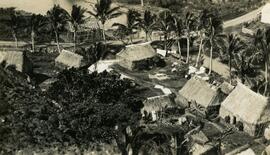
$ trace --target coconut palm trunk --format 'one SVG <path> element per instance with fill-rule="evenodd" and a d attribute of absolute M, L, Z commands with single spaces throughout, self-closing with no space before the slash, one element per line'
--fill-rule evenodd
<path fill-rule="evenodd" d="M 186 63 L 189 64 L 189 60 L 190 50 L 190 38 L 191 37 L 187 36 L 187 54 Z"/>
<path fill-rule="evenodd" d="M 102 34 L 105 45 L 106 45 L 106 41 L 105 28 L 105 24 L 102 24 Z"/>
<path fill-rule="evenodd" d="M 16 33 L 13 31 L 12 33 L 15 43 L 15 47 L 18 48 L 18 41 Z"/>
<path fill-rule="evenodd" d="M 201 36 L 200 42 L 198 55 L 196 60 L 196 64 L 195 67 L 199 67 L 198 66 L 200 59 L 201 53 L 203 46 L 203 39 Z"/>
<path fill-rule="evenodd" d="M 268 58 L 266 58 L 265 65 L 265 84 L 264 95 L 266 95 L 268 87 Z"/>
<path fill-rule="evenodd" d="M 61 51 L 59 43 L 59 36 L 56 30 L 54 30 L 56 42 L 58 51 L 60 54 Z"/>
<path fill-rule="evenodd" d="M 210 45 L 211 44 L 210 50 L 210 54 L 209 65 L 209 73 L 208 74 L 210 75 L 212 71 L 212 66 L 213 52 L 213 44 L 211 41 Z"/>
<path fill-rule="evenodd" d="M 165 56 L 167 55 L 167 50 L 168 52 L 167 45 L 167 38 L 168 40 L 167 36 L 168 38 L 167 34 L 165 34 L 164 39 L 164 48 L 166 53 Z"/>
<path fill-rule="evenodd" d="M 179 55 L 179 59 L 181 62 L 181 50 L 180 37 L 177 42 L 178 49 Z"/>
<path fill-rule="evenodd" d="M 31 36 L 32 48 L 32 52 L 35 52 L 35 33 L 33 29 L 31 32 Z"/>
<path fill-rule="evenodd" d="M 76 52 L 76 44 L 77 34 L 76 29 L 73 33 L 73 37 L 74 45 L 74 52 Z"/>
<path fill-rule="evenodd" d="M 145 35 L 146 39 L 144 40 L 148 41 L 148 32 L 146 30 Z"/>
<path fill-rule="evenodd" d="M 229 55 L 229 65 L 230 79 L 230 84 L 232 84 L 232 55 L 231 51 L 228 51 Z"/>

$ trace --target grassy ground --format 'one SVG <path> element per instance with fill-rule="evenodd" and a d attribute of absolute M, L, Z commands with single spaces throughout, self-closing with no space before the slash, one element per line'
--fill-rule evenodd
<path fill-rule="evenodd" d="M 126 75 L 131 77 L 135 79 L 137 83 L 138 82 L 141 83 L 150 87 L 154 87 L 156 85 L 161 85 L 166 87 L 170 89 L 174 92 L 177 92 L 183 87 L 187 80 L 184 78 L 185 74 L 181 74 L 173 73 L 171 72 L 172 68 L 171 65 L 173 62 L 177 62 L 178 60 L 170 58 L 166 58 L 166 63 L 167 63 L 166 67 L 160 68 L 154 68 L 150 70 L 146 70 L 140 71 L 137 70 L 131 71 L 122 67 L 118 65 L 114 66 L 114 69 L 125 74 Z M 166 74 L 169 78 L 170 79 L 162 80 L 161 80 L 149 78 L 149 75 L 154 75 L 158 73 L 162 73 Z"/>

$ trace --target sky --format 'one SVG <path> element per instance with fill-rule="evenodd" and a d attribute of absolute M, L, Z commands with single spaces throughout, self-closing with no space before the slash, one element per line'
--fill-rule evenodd
<path fill-rule="evenodd" d="M 96 0 L 0 0 L 0 7 L 14 7 L 18 10 L 24 10 L 24 11 L 33 13 L 38 14 L 46 15 L 46 12 L 52 8 L 54 4 L 58 4 L 63 8 L 69 12 L 71 12 L 72 6 L 74 4 L 80 5 L 83 7 L 89 9 L 87 10 L 92 10 L 92 8 L 91 4 L 84 2 L 87 1 L 93 4 L 97 3 L 96 2 Z M 109 20 L 105 25 L 105 29 L 111 28 L 113 23 L 115 23 L 116 22 L 125 24 L 126 22 L 126 16 L 124 15 L 121 16 L 112 20 Z"/>
<path fill-rule="evenodd" d="M 34 13 L 39 14 L 46 14 L 46 13 L 49 9 L 53 7 L 54 4 L 58 4 L 62 7 L 66 9 L 68 11 L 70 11 L 73 3 L 80 4 L 86 7 L 90 8 L 90 5 L 83 2 L 84 1 L 78 0 L 0 0 L 0 6 L 3 7 L 15 7 L 19 10 L 23 10 L 25 11 Z M 94 0 L 89 0 L 92 1 Z"/>

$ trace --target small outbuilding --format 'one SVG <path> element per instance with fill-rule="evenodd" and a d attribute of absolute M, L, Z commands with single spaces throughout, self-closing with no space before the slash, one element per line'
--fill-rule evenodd
<path fill-rule="evenodd" d="M 184 105 L 188 105 L 192 108 L 200 112 L 204 115 L 217 112 L 220 106 L 219 97 L 219 90 L 214 86 L 203 80 L 194 77 L 189 80 L 179 92 L 178 96 L 179 94 L 178 100 L 184 104 Z"/>
<path fill-rule="evenodd" d="M 269 102 L 268 98 L 265 97 L 251 90 L 246 86 L 240 83 L 238 83 L 236 87 L 221 104 L 220 113 L 220 117 L 224 119 L 225 122 L 235 125 L 240 130 L 244 131 L 250 135 L 253 136 L 262 135 L 270 120 L 270 111 Z"/>
<path fill-rule="evenodd" d="M 72 52 L 71 51 L 63 50 L 62 50 L 60 54 L 55 60 L 56 65 L 61 68 L 65 67 L 70 68 L 75 67 L 73 68 L 78 68 L 83 66 L 84 64 L 83 60 L 83 56 L 80 55 Z"/>
<path fill-rule="evenodd" d="M 135 44 L 127 46 L 121 51 L 117 54 L 117 58 L 121 60 L 119 63 L 119 65 L 130 70 L 132 70 L 139 67 L 141 65 L 148 65 L 148 60 L 153 58 L 157 55 L 155 51 L 151 45 L 149 44 L 151 43 L 144 43 L 142 44 Z"/>
<path fill-rule="evenodd" d="M 120 61 L 116 59 L 116 60 L 114 59 L 112 60 L 100 60 L 97 62 L 93 64 L 88 68 L 90 74 L 91 73 L 92 73 L 96 71 L 97 73 L 101 73 L 101 72 L 105 71 L 109 72 L 113 70 L 111 67 L 115 64 L 119 62 Z"/>
<path fill-rule="evenodd" d="M 145 115 L 151 115 L 152 119 L 152 120 L 156 120 L 160 118 L 159 117 L 158 113 L 165 110 L 167 108 L 175 108 L 176 106 L 175 102 L 173 97 L 169 95 L 159 95 L 161 96 L 156 96 L 147 98 L 144 102 L 143 101 L 144 106 L 141 110 L 143 117 L 148 117 Z"/>
<path fill-rule="evenodd" d="M 29 58 L 26 56 L 26 52 L 24 51 L 1 51 L 0 54 L 0 63 L 1 63 L 5 62 L 7 66 L 14 66 L 16 70 L 25 73 L 32 73 L 33 69 L 33 65 Z"/>

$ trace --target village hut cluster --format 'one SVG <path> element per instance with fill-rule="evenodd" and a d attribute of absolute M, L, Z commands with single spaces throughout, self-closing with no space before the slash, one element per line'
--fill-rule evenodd
<path fill-rule="evenodd" d="M 147 96 L 143 102 L 144 106 L 141 110 L 142 118 L 146 121 L 151 123 L 157 126 L 157 123 L 172 124 L 180 126 L 186 124 L 193 129 L 185 135 L 186 141 L 191 147 L 190 151 L 192 155 L 215 155 L 218 148 L 224 149 L 224 154 L 253 155 L 255 151 L 251 144 L 243 145 L 228 146 L 234 137 L 248 137 L 251 143 L 255 139 L 262 138 L 263 140 L 270 141 L 270 107 L 269 98 L 253 91 L 239 80 L 233 84 L 229 79 L 234 69 L 216 59 L 211 60 L 207 55 L 203 55 L 202 65 L 200 67 L 187 64 L 177 57 L 177 48 L 173 47 L 169 50 L 165 50 L 153 47 L 152 42 L 145 42 L 125 46 L 116 54 L 114 58 L 99 60 L 88 66 L 84 57 L 78 53 L 63 49 L 54 60 L 55 67 L 60 69 L 80 68 L 87 67 L 90 75 L 92 73 L 113 72 L 119 75 L 121 79 L 129 79 L 135 83 L 146 87 L 150 87 L 150 91 L 158 90 L 158 94 Z M 25 51 L 0 51 L 0 63 L 5 63 L 6 67 L 14 67 L 17 71 L 32 74 L 34 65 L 27 56 Z M 174 83 L 170 85 L 165 83 L 173 79 L 171 74 L 179 76 L 178 68 L 187 68 L 187 72 L 183 75 L 184 83 L 180 88 L 174 87 Z M 207 72 L 210 68 L 223 81 L 212 80 Z M 42 82 L 48 90 L 48 86 L 56 80 L 52 77 Z M 270 154 L 269 146 L 264 150 L 264 154 Z M 226 136 L 233 135 L 231 141 L 226 141 Z M 262 17 L 262 21 L 268 22 L 269 18 Z M 168 60 L 170 56 L 170 64 L 164 67 Z M 156 68 L 160 69 L 150 73 L 150 70 Z M 147 74 L 147 76 L 143 76 L 140 72 Z M 244 29 L 247 33 L 252 34 L 252 33 Z M 173 112 L 173 116 L 169 115 Z"/>
<path fill-rule="evenodd" d="M 163 95 L 153 96 L 147 98 L 144 102 L 144 107 L 141 112 L 143 117 L 144 118 L 154 122 L 163 119 L 163 115 L 162 112 L 166 109 L 177 109 L 182 115 L 173 117 L 177 117 L 177 123 L 180 125 L 188 121 L 187 117 L 189 113 L 204 119 L 219 118 L 220 122 L 235 129 L 246 133 L 252 137 L 259 137 L 263 136 L 269 140 L 270 138 L 270 110 L 268 98 L 255 92 L 240 82 L 235 86 L 225 82 L 218 84 L 214 82 L 210 83 L 208 78 L 201 78 L 201 76 L 205 74 L 206 70 L 209 66 L 205 62 L 202 69 L 198 70 L 193 67 L 189 67 L 189 76 L 186 76 L 188 80 L 182 88 L 175 93 L 174 93 L 168 89 L 167 93 L 163 91 Z M 119 70 L 115 70 L 115 66 L 119 66 L 126 69 L 126 70 L 133 71 L 139 68 L 142 64 L 145 66 L 153 66 L 151 59 L 158 57 L 164 59 L 163 55 L 158 54 L 156 50 L 152 47 L 150 43 L 145 43 L 141 44 L 135 44 L 127 46 L 120 51 L 116 56 L 117 59 L 101 60 L 92 65 L 88 69 L 90 73 L 96 72 L 100 73 L 104 71 L 111 72 L 111 71 L 118 72 L 122 78 L 128 78 L 136 81 L 124 72 L 119 72 Z M 9 52 L 0 52 L 0 62 L 5 62 L 9 65 L 14 65 L 17 70 L 23 72 L 30 72 L 32 68 L 31 61 L 26 57 L 25 52 Z M 83 56 L 66 50 L 63 50 L 55 60 L 55 65 L 61 68 L 77 68 L 85 66 Z M 190 134 L 191 139 L 193 139 L 193 154 L 200 154 L 209 153 L 216 148 L 209 144 L 209 140 L 205 134 L 201 131 L 198 133 Z M 226 65 L 214 62 L 212 65 L 215 72 L 225 78 L 228 78 L 228 68 Z M 155 88 L 166 89 L 160 85 L 156 85 Z"/>

